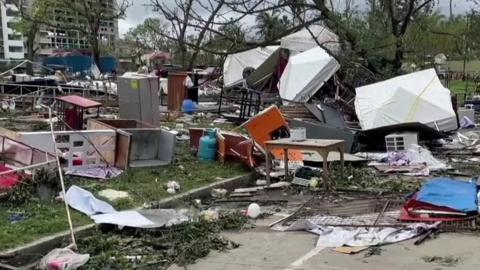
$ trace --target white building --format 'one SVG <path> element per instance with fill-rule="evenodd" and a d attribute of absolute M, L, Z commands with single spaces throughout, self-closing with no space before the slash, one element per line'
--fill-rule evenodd
<path fill-rule="evenodd" d="M 51 26 L 43 26 L 40 31 L 38 40 L 40 47 L 39 56 L 44 57 L 56 52 L 64 50 L 77 50 L 81 51 L 89 48 L 89 44 L 86 38 L 81 35 L 77 30 L 66 31 L 60 27 L 56 28 Z M 108 21 L 102 21 L 99 32 L 99 37 L 103 45 L 109 45 L 113 46 L 114 42 L 118 39 L 119 35 L 118 24 L 118 20 L 112 20 Z M 73 23 L 81 24 L 85 22 L 71 11 L 63 9 L 57 6 L 53 6 L 51 10 L 54 23 L 61 25 L 63 21 L 67 20 L 70 23 L 75 22 Z M 105 9 L 116 9 L 116 0 L 101 0 Z M 85 2 L 89 0 L 81 0 Z"/>
<path fill-rule="evenodd" d="M 14 21 L 20 19 L 20 13 L 17 7 L 14 5 L 12 0 L 0 1 L 0 18 L 1 22 L 0 37 L 0 59 L 24 59 L 26 51 L 22 34 L 14 31 Z M 40 49 L 37 55 L 41 58 L 63 50 L 72 50 L 87 51 L 89 47 L 88 41 L 77 31 L 66 31 L 62 29 L 44 25 L 40 28 L 37 39 Z M 109 21 L 102 21 L 99 33 L 100 40 L 103 45 L 109 45 L 113 47 L 115 41 L 119 38 L 118 20 L 113 20 Z M 61 9 L 57 6 L 53 6 L 51 10 L 53 19 L 62 18 L 55 22 L 60 25 L 65 18 L 70 22 L 82 23 L 81 19 L 70 11 Z M 105 8 L 110 9 L 116 8 L 116 0 L 102 0 Z M 26 0 L 25 4 L 29 6 L 36 0 Z"/>
<path fill-rule="evenodd" d="M 11 0 L 8 0 L 4 3 L 0 4 L 1 31 L 0 52 L 0 59 L 23 59 L 25 55 L 24 50 L 24 45 L 23 36 L 19 33 L 14 30 L 13 25 L 15 20 L 19 20 L 19 11 L 17 7 L 13 4 Z"/>

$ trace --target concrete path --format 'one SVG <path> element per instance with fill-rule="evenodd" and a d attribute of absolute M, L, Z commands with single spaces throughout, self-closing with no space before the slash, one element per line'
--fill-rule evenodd
<path fill-rule="evenodd" d="M 257 228 L 243 232 L 225 233 L 225 236 L 234 241 L 241 244 L 240 248 L 224 253 L 213 252 L 193 265 L 185 267 L 172 266 L 169 270 L 178 270 L 182 269 L 195 270 L 266 270 L 270 269 L 289 270 L 315 270 L 319 269 L 332 270 L 344 270 L 348 269 L 363 270 L 377 270 L 393 269 L 406 270 L 423 269 L 428 270 L 451 269 L 480 269 L 480 237 L 475 234 L 443 233 L 437 239 L 429 240 L 418 246 L 413 245 L 413 240 L 382 247 L 381 255 L 374 255 L 365 259 L 365 251 L 355 255 L 341 254 L 333 251 L 329 248 L 315 248 L 316 236 L 305 232 L 273 232 L 266 225 L 279 218 L 274 216 L 266 220 L 257 221 Z M 427 263 L 421 258 L 427 256 L 453 256 L 461 260 L 456 266 L 448 267 L 435 262 Z"/>

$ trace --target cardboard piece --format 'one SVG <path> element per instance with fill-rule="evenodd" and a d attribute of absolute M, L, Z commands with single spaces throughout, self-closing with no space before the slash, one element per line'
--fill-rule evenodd
<path fill-rule="evenodd" d="M 343 246 L 341 247 L 337 247 L 333 249 L 333 251 L 345 254 L 355 254 L 365 250 L 369 248 L 368 246 L 351 247 L 349 246 Z"/>

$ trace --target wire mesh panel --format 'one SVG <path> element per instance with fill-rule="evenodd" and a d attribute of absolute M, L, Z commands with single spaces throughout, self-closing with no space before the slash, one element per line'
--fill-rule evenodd
<path fill-rule="evenodd" d="M 403 200 L 383 198 L 363 198 L 347 200 L 339 200 L 335 202 L 331 202 L 327 201 L 323 198 L 313 198 L 301 207 L 298 211 L 288 218 L 283 221 L 281 225 L 288 226 L 299 221 L 306 221 L 319 226 L 368 227 L 405 227 L 412 224 L 412 222 L 405 222 L 399 220 L 404 202 Z M 465 220 L 442 222 L 439 226 L 440 229 L 447 231 L 476 230 L 476 216 Z M 424 223 L 434 223 L 432 222 L 421 222 Z"/>

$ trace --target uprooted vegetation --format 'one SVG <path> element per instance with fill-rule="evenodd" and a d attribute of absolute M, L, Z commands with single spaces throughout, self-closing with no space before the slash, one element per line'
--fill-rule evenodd
<path fill-rule="evenodd" d="M 341 171 L 339 167 L 335 167 L 332 171 L 332 180 L 336 188 L 340 190 L 361 191 L 385 193 L 395 193 L 399 194 L 411 192 L 417 189 L 421 186 L 423 181 L 421 179 L 409 178 L 399 175 L 387 177 L 380 175 L 374 169 L 366 167 L 357 167 L 349 165 L 345 167 L 343 179 L 341 176 Z"/>
<path fill-rule="evenodd" d="M 247 223 L 247 217 L 238 213 L 223 214 L 217 221 L 211 222 L 202 220 L 188 223 L 167 229 L 153 230 L 134 230 L 112 231 L 105 233 L 99 231 L 87 238 L 80 240 L 78 244 L 81 252 L 91 254 L 91 258 L 85 267 L 89 269 L 166 269 L 175 264 L 182 266 L 193 263 L 198 259 L 206 256 L 213 250 L 222 252 L 237 248 L 240 245 L 223 237 L 220 233 L 225 230 L 241 230 Z"/>

